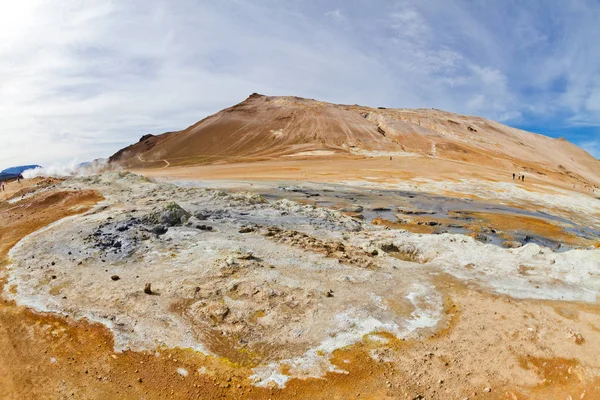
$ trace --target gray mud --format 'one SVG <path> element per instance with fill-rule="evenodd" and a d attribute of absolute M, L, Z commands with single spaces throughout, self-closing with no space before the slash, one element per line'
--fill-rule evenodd
<path fill-rule="evenodd" d="M 477 220 L 467 214 L 474 212 L 502 214 L 509 216 L 517 216 L 532 217 L 554 222 L 567 232 L 582 238 L 592 240 L 600 240 L 600 230 L 594 229 L 560 215 L 555 215 L 545 211 L 529 210 L 495 202 L 488 202 L 466 198 L 455 198 L 427 193 L 412 191 L 383 189 L 379 190 L 336 184 L 309 182 L 231 182 L 223 183 L 219 182 L 173 181 L 174 184 L 184 187 L 215 187 L 227 191 L 248 190 L 256 193 L 270 201 L 286 199 L 336 210 L 360 213 L 361 219 L 370 224 L 376 218 L 395 222 L 402 222 L 402 217 L 425 216 L 432 219 L 444 219 L 457 221 L 453 223 L 435 225 L 433 234 L 451 233 L 456 234 L 467 234 L 471 232 L 465 226 Z M 529 231 L 509 231 L 519 244 L 533 243 L 561 252 L 569 250 L 574 247 L 551 238 L 545 237 Z M 500 246 L 506 241 L 495 230 L 490 229 L 477 236 L 476 240 Z"/>

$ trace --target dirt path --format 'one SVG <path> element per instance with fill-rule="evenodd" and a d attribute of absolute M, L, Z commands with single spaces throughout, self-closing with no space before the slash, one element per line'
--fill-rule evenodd
<path fill-rule="evenodd" d="M 170 166 L 170 162 L 168 160 L 164 159 L 156 160 L 152 160 L 148 161 L 143 159 L 141 155 L 138 155 L 137 158 L 138 158 L 140 162 L 144 163 L 163 162 L 166 164 L 166 165 L 159 169 L 169 168 L 168 167 Z"/>

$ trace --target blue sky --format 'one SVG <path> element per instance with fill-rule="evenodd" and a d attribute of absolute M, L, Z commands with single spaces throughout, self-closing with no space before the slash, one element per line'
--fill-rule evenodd
<path fill-rule="evenodd" d="M 596 0 L 464 1 L 438 0 L 262 0 L 105 0 L 63 0 L 56 2 L 41 0 L 22 0 L 0 3 L 0 169 L 16 164 L 82 161 L 107 156 L 145 134 L 181 129 L 223 108 L 244 100 L 252 91 L 272 95 L 295 95 L 339 103 L 394 107 L 430 107 L 491 118 L 510 125 L 557 137 L 564 136 L 600 158 L 600 3 Z"/>

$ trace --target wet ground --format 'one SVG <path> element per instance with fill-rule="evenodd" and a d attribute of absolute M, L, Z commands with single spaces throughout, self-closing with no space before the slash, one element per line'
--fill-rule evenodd
<path fill-rule="evenodd" d="M 589 247 L 600 240 L 600 230 L 591 228 L 566 217 L 535 209 L 532 205 L 512 205 L 489 201 L 476 200 L 467 197 L 456 198 L 414 191 L 379 189 L 369 189 L 338 184 L 306 182 L 266 182 L 176 181 L 177 185 L 190 187 L 195 186 L 219 188 L 225 190 L 249 190 L 259 194 L 270 201 L 276 201 L 284 198 L 321 207 L 336 209 L 356 218 L 375 224 L 398 229 L 404 229 L 417 233 L 452 233 L 469 235 L 479 241 L 505 247 L 516 247 L 529 243 L 533 243 L 550 248 L 557 252 L 561 252 L 576 248 Z"/>

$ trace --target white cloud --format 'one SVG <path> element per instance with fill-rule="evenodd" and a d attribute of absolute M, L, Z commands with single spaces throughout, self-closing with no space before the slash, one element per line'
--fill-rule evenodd
<path fill-rule="evenodd" d="M 211 113 L 240 101 L 253 92 L 297 95 L 337 102 L 396 107 L 432 107 L 517 122 L 523 113 L 542 119 L 564 114 L 563 123 L 600 124 L 600 48 L 594 43 L 600 35 L 600 6 L 592 0 L 565 3 L 558 0 L 535 1 L 509 6 L 502 2 L 415 0 L 352 2 L 333 1 L 326 6 L 319 1 L 293 2 L 234 0 L 214 2 L 147 0 L 116 1 L 64 0 L 57 2 L 24 0 L 0 2 L 0 169 L 12 164 L 83 160 L 108 155 L 146 133 L 155 133 L 184 128 Z"/>

